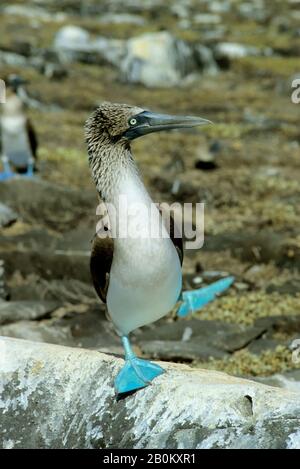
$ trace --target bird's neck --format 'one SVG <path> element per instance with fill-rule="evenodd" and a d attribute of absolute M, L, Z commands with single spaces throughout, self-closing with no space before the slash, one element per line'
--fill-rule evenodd
<path fill-rule="evenodd" d="M 148 194 L 142 182 L 137 166 L 133 158 L 130 147 L 123 142 L 115 144 L 108 142 L 102 143 L 97 152 L 90 154 L 89 160 L 93 178 L 101 198 L 106 202 L 117 203 L 120 196 L 125 196 L 130 198 L 136 194 Z"/>

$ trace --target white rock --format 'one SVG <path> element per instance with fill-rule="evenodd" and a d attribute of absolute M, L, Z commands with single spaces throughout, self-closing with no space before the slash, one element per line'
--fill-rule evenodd
<path fill-rule="evenodd" d="M 230 11 L 231 9 L 231 2 L 227 0 L 217 1 L 219 0 L 211 0 L 208 5 L 209 12 L 210 11 L 214 13 L 226 13 Z"/>
<path fill-rule="evenodd" d="M 30 342 L 14 339 L 0 338 L 0 447 L 19 448 L 186 448 L 299 448 L 300 408 L 299 394 L 208 370 L 192 369 L 188 366 L 163 363 L 166 373 L 155 380 L 152 385 L 116 403 L 113 388 L 113 380 L 123 362 L 119 359 L 93 351 Z"/>
<path fill-rule="evenodd" d="M 221 16 L 217 15 L 218 14 L 203 13 L 201 14 L 197 14 L 193 16 L 193 20 L 195 24 L 212 25 L 219 24 L 221 21 Z"/>
<path fill-rule="evenodd" d="M 145 23 L 145 19 L 141 16 L 132 14 L 122 13 L 116 14 L 108 13 L 106 14 L 101 16 L 100 21 L 100 23 L 105 24 L 131 24 L 139 26 L 143 26 Z"/>
<path fill-rule="evenodd" d="M 67 25 L 62 28 L 56 33 L 54 41 L 54 47 L 57 49 L 81 49 L 88 46 L 90 41 L 90 36 L 89 32 L 84 29 L 80 27 L 71 25 Z"/>
<path fill-rule="evenodd" d="M 188 18 L 190 13 L 189 9 L 189 5 L 188 5 L 181 2 L 179 3 L 174 3 L 170 8 L 172 14 L 181 19 L 186 19 Z"/>
<path fill-rule="evenodd" d="M 56 34 L 54 41 L 54 47 L 62 63 L 66 63 L 74 61 L 80 61 L 98 63 L 108 62 L 114 65 L 119 65 L 121 60 L 125 53 L 125 41 L 113 39 L 109 39 L 105 37 L 99 37 L 92 39 L 87 31 L 80 27 L 68 25 L 62 28 Z"/>
<path fill-rule="evenodd" d="M 118 67 L 119 67 L 122 60 L 126 52 L 126 41 L 117 39 L 109 39 L 105 37 L 99 37 L 92 41 L 91 46 L 94 51 L 102 56 L 108 62 Z"/>
<path fill-rule="evenodd" d="M 161 32 L 157 33 L 147 33 L 137 37 L 129 39 L 127 43 L 127 53 L 121 64 L 121 70 L 124 80 L 131 83 L 141 83 L 149 87 L 166 87 L 178 84 L 183 78 L 193 71 L 195 64 L 191 48 L 183 41 L 176 39 L 173 35 L 168 32 Z"/>
<path fill-rule="evenodd" d="M 236 59 L 245 57 L 250 56 L 257 56 L 261 55 L 259 49 L 253 46 L 250 46 L 237 43 L 229 43 L 231 42 L 225 43 L 225 42 L 217 45 L 215 49 L 215 52 L 217 56 L 221 56 L 226 57 L 230 59 Z"/>
<path fill-rule="evenodd" d="M 9 5 L 5 6 L 3 10 L 4 14 L 8 15 L 21 16 L 26 18 L 38 20 L 43 21 L 54 21 L 61 22 L 66 19 L 66 15 L 62 12 L 58 13 L 51 13 L 43 8 L 39 7 L 32 7 L 24 5 Z"/>

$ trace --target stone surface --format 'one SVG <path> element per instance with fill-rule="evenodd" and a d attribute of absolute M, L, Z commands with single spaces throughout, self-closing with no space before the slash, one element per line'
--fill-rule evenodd
<path fill-rule="evenodd" d="M 58 306 L 58 302 L 36 301 L 10 301 L 6 302 L 0 302 L 0 325 L 14 322 L 22 320 L 28 320 L 39 319 L 48 315 L 55 310 Z"/>
<path fill-rule="evenodd" d="M 162 322 L 158 327 L 145 329 L 136 335 L 137 341 L 144 353 L 155 358 L 171 360 L 206 360 L 211 357 L 218 358 L 223 358 L 229 353 L 242 349 L 259 337 L 268 329 L 263 323 L 261 326 L 247 327 L 212 320 L 186 319 L 187 320 L 164 324 Z"/>
<path fill-rule="evenodd" d="M 14 271 L 18 271 L 25 276 L 30 274 L 34 274 L 42 277 L 46 279 L 61 279 L 70 278 L 85 282 L 90 283 L 89 258 L 89 251 L 85 252 L 68 251 L 62 252 L 53 252 L 50 250 L 43 250 L 39 245 L 37 249 L 20 250 L 16 249 L 1 252 L 1 256 L 5 262 L 7 275 L 11 275 Z"/>
<path fill-rule="evenodd" d="M 236 43 L 231 43 L 227 42 L 229 43 L 220 43 L 216 46 L 215 51 L 215 53 L 218 58 L 225 57 L 229 59 L 236 59 L 249 56 L 256 56 L 260 55 L 260 54 L 259 50 L 255 47 Z"/>
<path fill-rule="evenodd" d="M 285 373 L 279 374 L 279 373 L 272 376 L 266 377 L 256 377 L 255 380 L 261 383 L 286 389 L 292 391 L 296 392 L 300 392 L 300 370 L 292 370 L 294 371 L 289 371 Z"/>
<path fill-rule="evenodd" d="M 154 381 L 153 385 L 119 401 L 114 397 L 113 378 L 120 368 L 122 361 L 113 357 L 95 352 L 5 338 L 0 338 L 0 447 L 5 448 L 186 448 L 299 448 L 300 404 L 299 394 L 207 370 L 193 370 L 186 366 L 165 364 L 166 373 Z"/>
<path fill-rule="evenodd" d="M 145 355 L 163 360 L 171 360 L 187 361 L 200 360 L 205 361 L 211 358 L 221 359 L 225 357 L 227 354 L 221 350 L 213 346 L 206 343 L 201 343 L 201 341 L 179 341 L 157 340 L 147 341 L 139 344 L 142 351 Z"/>
<path fill-rule="evenodd" d="M 218 72 L 218 67 L 213 55 L 213 53 L 211 49 L 201 44 L 196 44 L 194 47 L 194 55 L 197 62 L 202 70 L 208 74 L 212 76 L 216 75 Z"/>
<path fill-rule="evenodd" d="M 60 12 L 53 14 L 49 13 L 48 11 L 43 8 L 34 6 L 20 5 L 9 5 L 3 8 L 3 12 L 7 15 L 14 15 L 24 17 L 29 19 L 33 19 L 43 21 L 56 21 L 58 22 L 66 20 L 66 15 L 64 13 Z"/>
<path fill-rule="evenodd" d="M 125 52 L 125 41 L 103 37 L 91 38 L 89 32 L 82 28 L 72 25 L 68 25 L 60 29 L 55 35 L 53 47 L 61 63 L 68 63 L 76 61 L 86 63 L 95 63 L 101 65 L 105 63 L 109 63 L 114 65 L 118 65 Z"/>
<path fill-rule="evenodd" d="M 53 280 L 45 280 L 41 278 L 37 279 L 36 278 L 10 288 L 10 299 L 13 301 L 27 300 L 50 301 L 54 301 L 67 302 L 72 304 L 89 303 L 96 300 L 98 298 L 92 285 L 80 281 L 75 279 Z"/>
<path fill-rule="evenodd" d="M 18 218 L 18 217 L 17 213 L 4 204 L 0 203 L 0 228 L 2 228 L 10 225 L 15 222 Z"/>
<path fill-rule="evenodd" d="M 123 13 L 116 14 L 108 13 L 101 16 L 100 21 L 101 24 L 131 24 L 137 26 L 142 26 L 145 24 L 145 20 L 142 16 L 138 15 Z"/>
<path fill-rule="evenodd" d="M 8 296 L 5 279 L 5 269 L 4 262 L 1 258 L 0 260 L 0 300 L 6 300 Z"/>
<path fill-rule="evenodd" d="M 94 305 L 90 305 L 79 303 L 73 305 L 69 303 L 59 305 L 58 303 L 48 301 L 48 302 L 19 301 L 17 302 L 0 302 L 0 335 L 15 338 L 75 347 L 85 347 L 91 349 L 95 349 L 105 353 L 110 353 L 122 355 L 123 352 L 121 342 L 114 330 L 112 323 L 105 318 L 105 313 L 104 306 L 98 302 Z"/>
<path fill-rule="evenodd" d="M 250 353 L 259 355 L 264 352 L 274 350 L 280 345 L 285 344 L 286 340 L 285 342 L 277 340 L 265 338 L 260 338 L 262 339 L 255 340 L 248 345 L 248 349 Z"/>
<path fill-rule="evenodd" d="M 50 183 L 44 180 L 36 178 L 28 180 L 24 178 L 15 178 L 8 181 L 2 182 L 0 186 L 0 199 L 5 204 L 9 204 L 12 209 L 17 211 L 25 222 L 31 222 L 35 221 L 39 224 L 44 224 L 53 229 L 69 228 L 77 226 L 78 220 L 88 214 L 93 217 L 95 212 L 95 208 L 97 201 L 94 191 L 82 191 Z"/>
<path fill-rule="evenodd" d="M 267 331 L 269 336 L 271 336 L 277 332 L 288 334 L 300 333 L 300 317 L 296 315 L 288 315 L 286 316 L 276 316 L 262 317 L 255 321 L 255 326 L 263 328 Z"/>
<path fill-rule="evenodd" d="M 156 33 L 147 33 L 137 37 L 127 40 L 127 52 L 125 57 L 121 64 L 121 71 L 126 82 L 133 83 L 140 83 L 148 87 L 166 87 L 178 84 L 185 77 L 195 69 L 195 63 L 192 50 L 188 44 L 183 41 L 176 38 L 169 32 L 160 32 Z"/>
<path fill-rule="evenodd" d="M 24 320 L 0 327 L 0 335 L 37 342 L 45 342 L 55 344 L 74 345 L 71 332 L 69 327 L 63 327 L 60 325 L 53 324 L 49 321 L 28 321 Z"/>
<path fill-rule="evenodd" d="M 80 27 L 72 25 L 67 25 L 60 29 L 56 34 L 54 41 L 54 48 L 60 51 L 63 50 L 65 51 L 82 50 L 89 45 L 90 37 L 89 32 L 84 29 Z"/>
<path fill-rule="evenodd" d="M 201 13 L 202 14 L 198 14 L 194 15 L 193 20 L 196 24 L 203 25 L 215 25 L 220 23 L 221 22 L 221 18 L 220 16 L 215 14 L 211 14 Z"/>

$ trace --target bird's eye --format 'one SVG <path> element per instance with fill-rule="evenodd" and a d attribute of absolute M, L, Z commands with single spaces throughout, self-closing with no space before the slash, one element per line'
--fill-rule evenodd
<path fill-rule="evenodd" d="M 135 118 L 131 118 L 133 119 L 130 119 L 129 123 L 131 124 L 129 125 L 133 125 L 132 126 L 137 124 L 137 120 Z"/>

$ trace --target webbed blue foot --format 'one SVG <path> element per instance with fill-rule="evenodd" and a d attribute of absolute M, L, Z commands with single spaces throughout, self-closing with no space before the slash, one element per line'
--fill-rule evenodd
<path fill-rule="evenodd" d="M 158 365 L 146 360 L 138 358 L 131 349 L 130 343 L 128 337 L 124 336 L 123 335 L 122 340 L 125 351 L 125 364 L 117 376 L 114 385 L 117 394 L 122 394 L 143 388 L 149 385 L 154 378 L 164 373 L 164 370 Z"/>
<path fill-rule="evenodd" d="M 7 158 L 3 158 L 3 172 L 0 173 L 0 181 L 4 181 L 13 178 L 15 175 L 13 171 L 12 171 L 8 162 Z"/>
<path fill-rule="evenodd" d="M 5 172 L 1 172 L 0 175 L 0 181 L 5 181 L 14 177 L 14 173 L 10 172 L 11 173 Z"/>
<path fill-rule="evenodd" d="M 235 280 L 233 276 L 230 276 L 223 279 L 221 279 L 205 287 L 196 290 L 186 291 L 182 292 L 182 303 L 179 308 L 177 312 L 177 317 L 185 317 L 190 314 L 200 309 L 204 306 L 210 302 L 214 300 L 217 295 L 227 290 L 232 284 Z"/>

